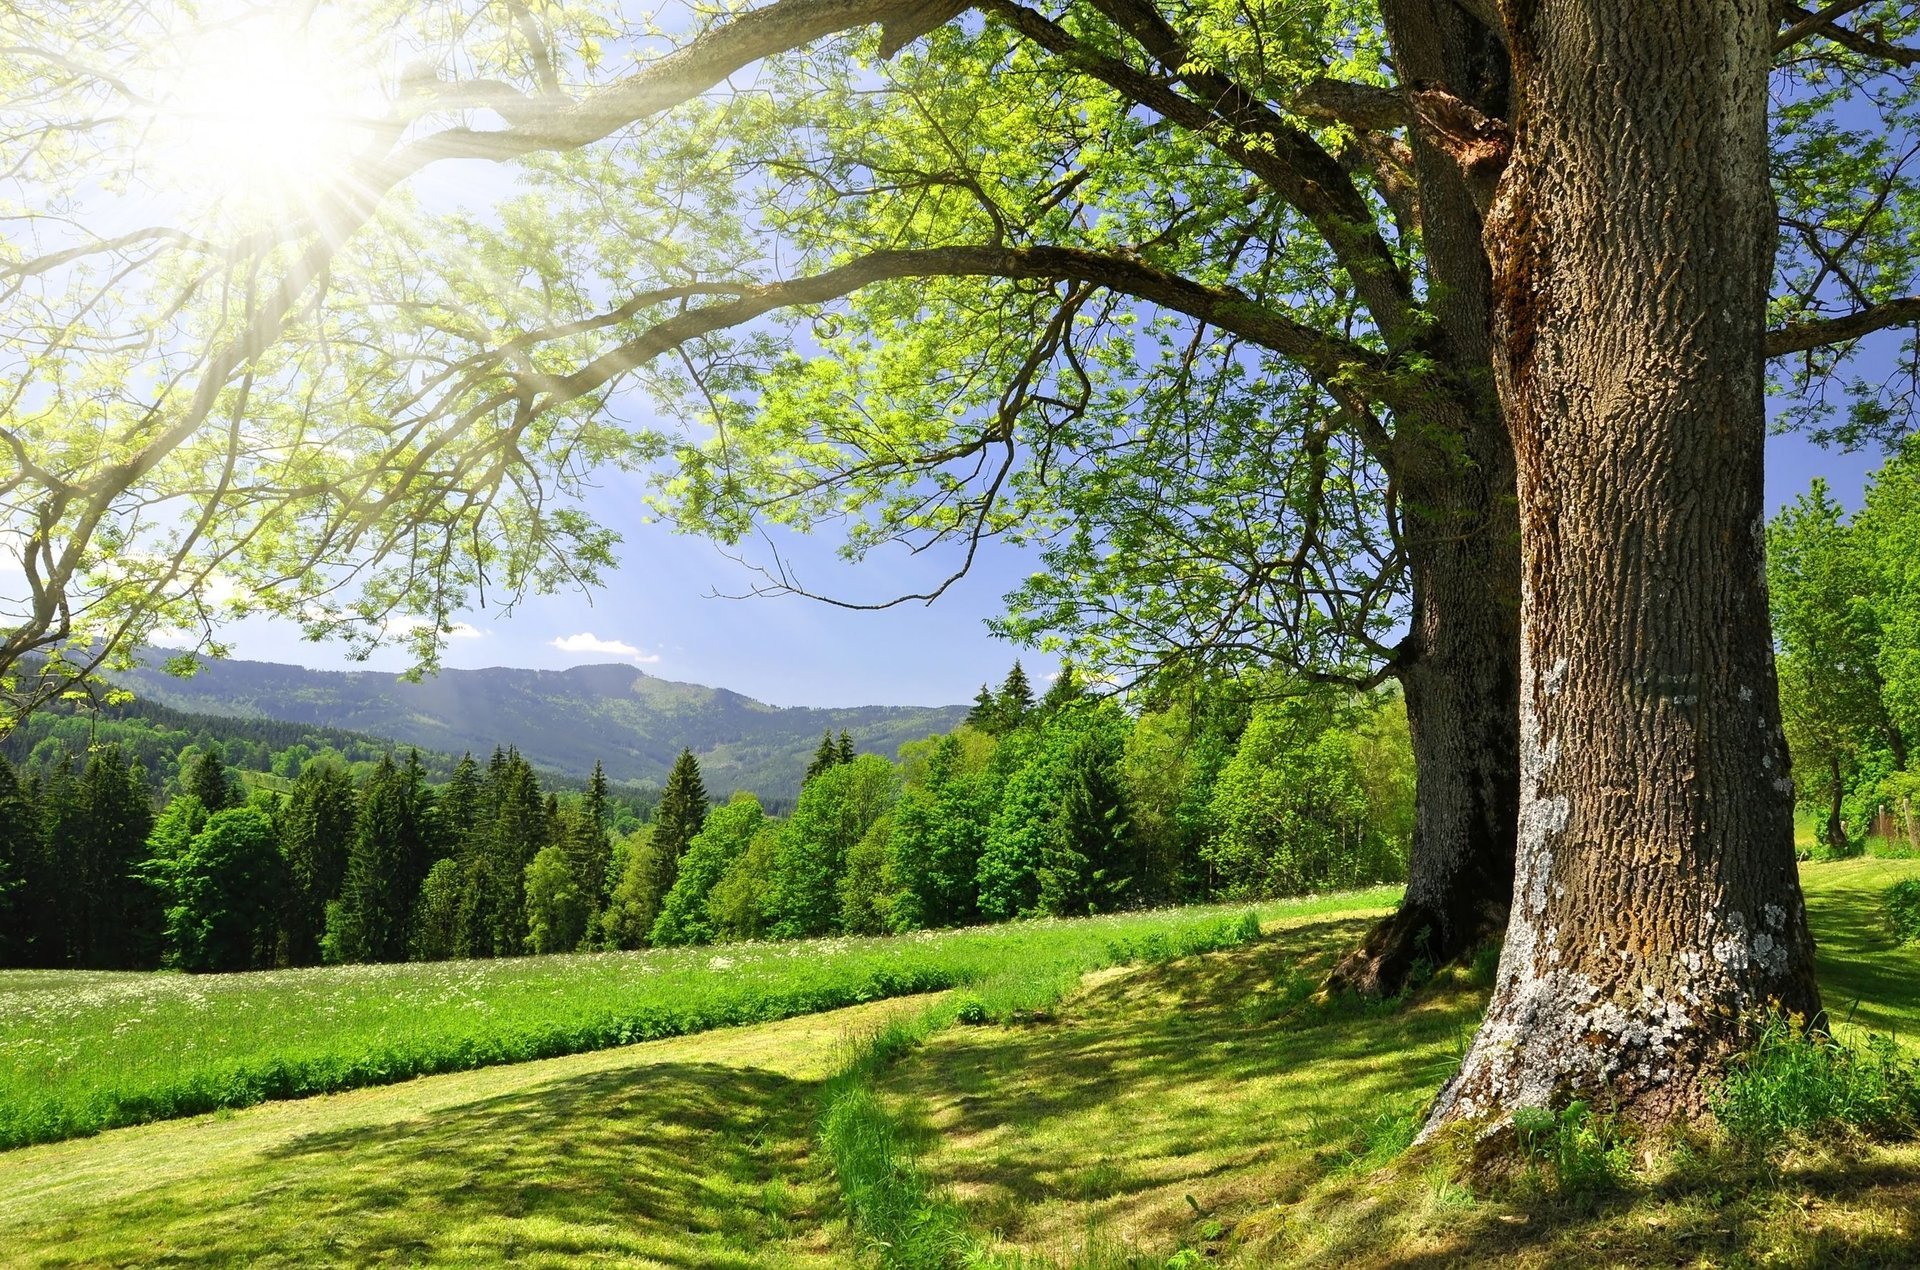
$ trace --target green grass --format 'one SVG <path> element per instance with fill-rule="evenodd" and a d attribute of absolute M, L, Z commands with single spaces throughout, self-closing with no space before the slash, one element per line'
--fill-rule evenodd
<path fill-rule="evenodd" d="M 1316 1001 L 1309 989 L 1366 925 L 1353 917 L 1286 922 L 1271 938 L 1244 949 L 1107 975 L 1064 1003 L 1051 1024 L 954 1028 L 935 1034 L 880 1076 L 876 1089 L 927 1192 L 952 1198 L 984 1249 L 981 1264 L 1026 1267 L 1454 1265 L 1920 1265 L 1920 1145 L 1871 1141 L 1846 1130 L 1777 1139 L 1760 1154 L 1724 1138 L 1644 1143 L 1585 1111 L 1530 1125 L 1526 1165 L 1497 1184 L 1465 1182 L 1461 1161 L 1442 1148 L 1408 1148 L 1429 1099 L 1458 1061 L 1484 1009 L 1487 979 L 1470 968 L 1445 971 L 1407 1000 L 1389 1005 Z M 1870 1032 L 1899 1035 L 1903 1063 L 1920 1055 L 1920 957 L 1889 934 L 1878 900 L 1888 884 L 1920 873 L 1915 863 L 1864 859 L 1802 866 L 1824 987 L 1840 1038 L 1862 1048 Z M 1886 1101 L 1870 1073 L 1837 1092 L 1840 1119 Z"/>
<path fill-rule="evenodd" d="M 1029 922 L 881 939 L 846 939 L 476 962 L 349 967 L 222 976 L 64 972 L 0 972 L 0 1149 L 149 1121 L 498 1064 L 522 1062 L 785 1017 L 1011 976 L 1069 983 L 1089 968 L 1171 947 L 1239 910 L 1197 907 L 1070 921 Z"/>
<path fill-rule="evenodd" d="M 366 1264 L 559 1267 L 597 1265 L 834 1270 L 849 1264 L 837 1190 L 815 1154 L 814 1131 L 823 1083 L 858 1038 L 925 1003 L 914 998 L 610 1050 L 153 1124 L 0 1154 L 0 1263 L 10 1267 L 185 1265 L 300 1267 Z"/>

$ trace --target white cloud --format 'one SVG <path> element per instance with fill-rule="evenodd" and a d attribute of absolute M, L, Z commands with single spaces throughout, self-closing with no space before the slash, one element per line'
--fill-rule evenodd
<path fill-rule="evenodd" d="M 571 653 L 612 655 L 641 664 L 656 664 L 660 659 L 659 655 L 646 653 L 626 642 L 601 638 L 591 632 L 558 637 L 550 641 L 551 646 L 561 651 Z"/>

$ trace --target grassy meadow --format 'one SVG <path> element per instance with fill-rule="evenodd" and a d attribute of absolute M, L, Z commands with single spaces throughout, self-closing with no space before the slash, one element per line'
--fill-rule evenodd
<path fill-rule="evenodd" d="M 803 1014 L 1011 976 L 1071 981 L 1085 970 L 1161 950 L 1218 944 L 1245 908 L 1197 907 L 1069 921 L 1040 921 L 884 938 L 824 940 L 484 961 L 378 965 L 212 976 L 147 973 L 0 972 L 0 1149 L 160 1119 L 402 1080 L 429 1074 L 534 1060 Z"/>
<path fill-rule="evenodd" d="M 1232 913 L 1168 914 L 1015 931 L 965 990 L 158 1124 L 0 1153 L 0 1260 L 37 1267 L 136 1263 L 641 1265 L 755 1267 L 964 1265 L 1015 1268 L 1532 1265 L 1909 1266 L 1920 1262 L 1920 1145 L 1842 1136 L 1781 1140 L 1759 1154 L 1707 1137 L 1657 1143 L 1597 1142 L 1615 1176 L 1571 1191 L 1543 1172 L 1467 1183 L 1455 1157 L 1409 1144 L 1427 1100 L 1458 1059 L 1483 1009 L 1492 963 L 1444 972 L 1401 1002 L 1316 1001 L 1318 978 L 1393 895 L 1379 892 L 1262 907 L 1264 939 L 1184 958 L 1172 917 L 1195 948 Z M 1920 946 L 1896 938 L 1881 902 L 1888 886 L 1920 875 L 1920 862 L 1866 859 L 1802 866 L 1827 1000 L 1843 1038 L 1889 1033 L 1920 1057 Z M 860 1205 L 890 1206 L 891 1229 L 933 1231 L 937 1240 L 882 1238 Z M 1029 1008 L 1073 981 L 1079 986 L 1047 1009 Z M 858 1142 L 834 1116 L 859 1111 Z"/>

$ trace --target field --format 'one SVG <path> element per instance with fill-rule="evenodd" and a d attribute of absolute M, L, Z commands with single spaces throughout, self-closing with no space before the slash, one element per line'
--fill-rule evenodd
<path fill-rule="evenodd" d="M 872 1076 L 874 1103 L 896 1128 L 889 1168 L 924 1189 L 923 1221 L 953 1214 L 963 1225 L 940 1259 L 1006 1267 L 1373 1265 L 1911 1265 L 1920 1260 L 1920 1146 L 1850 1140 L 1787 1143 L 1760 1159 L 1702 1141 L 1639 1147 L 1618 1185 L 1572 1195 L 1529 1182 L 1469 1187 L 1444 1157 L 1406 1147 L 1425 1101 L 1456 1060 L 1485 1000 L 1486 967 L 1443 973 L 1406 1001 L 1376 1007 L 1312 999 L 1317 977 L 1390 893 L 1263 908 L 1267 937 L 1253 944 L 1167 962 L 1171 944 L 1115 949 L 1075 937 L 1089 963 L 1144 952 L 1146 964 L 1108 965 L 1050 1011 L 935 1030 Z M 297 1265 L 375 1262 L 781 1266 L 922 1263 L 848 1216 L 844 1177 L 820 1128 L 833 1077 L 877 1030 L 926 1015 L 926 997 L 155 1125 L 0 1153 L 0 1246 L 20 1265 L 204 1262 Z M 1888 884 L 1920 874 L 1920 862 L 1858 860 L 1803 867 L 1827 999 L 1843 1035 L 1896 1032 L 1920 1056 L 1920 947 L 1895 943 L 1877 903 Z M 1072 965 L 1068 956 L 1043 966 L 1031 942 L 930 1011 L 951 1019 L 961 999 L 1032 999 Z"/>
<path fill-rule="evenodd" d="M 221 976 L 0 971 L 0 1149 L 159 1119 L 402 1080 L 421 1075 L 553 1057 L 954 987 L 997 976 L 1072 977 L 1145 948 L 1207 939 L 1246 910 L 1201 907 L 1074 921 L 1030 922 L 882 939 L 848 939 L 494 961 L 365 966 Z"/>

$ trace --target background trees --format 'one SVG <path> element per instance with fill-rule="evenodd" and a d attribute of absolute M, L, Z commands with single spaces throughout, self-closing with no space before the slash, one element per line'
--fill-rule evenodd
<path fill-rule="evenodd" d="M 466 756 L 436 786 L 415 754 L 368 763 L 359 781 L 330 753 L 309 754 L 295 778 L 225 768 L 214 751 L 185 740 L 161 761 L 186 773 L 156 814 L 138 770 L 107 744 L 79 767 L 57 746 L 29 760 L 25 778 L 0 758 L 0 904 L 18 919 L 1 931 L 0 963 L 223 971 L 330 961 L 423 960 L 705 943 L 793 934 L 880 934 L 1034 915 L 1073 915 L 1175 900 L 1276 895 L 1391 876 L 1410 840 L 1412 758 L 1398 697 L 1254 678 L 1176 682 L 1132 712 L 1069 683 L 1030 705 L 998 736 L 969 725 L 904 746 L 898 764 L 861 754 L 817 772 L 790 818 L 774 818 L 746 791 L 709 810 L 697 762 L 685 754 L 650 823 L 612 843 L 598 822 L 609 796 L 601 781 L 556 795 L 515 749 L 496 749 L 484 766 Z M 664 890 L 655 846 L 695 826 Z M 1306 718 L 1311 727 L 1245 726 L 1253 718 Z M 197 788 L 240 804 L 210 815 Z M 120 913 L 124 929 L 105 941 L 99 913 Z M 1267 798 L 1236 797 L 1242 774 Z M 1314 765 L 1326 753 L 1345 765 Z"/>

